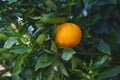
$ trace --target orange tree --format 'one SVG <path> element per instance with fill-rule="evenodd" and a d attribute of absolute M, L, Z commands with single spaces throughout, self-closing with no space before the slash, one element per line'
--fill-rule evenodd
<path fill-rule="evenodd" d="M 120 80 L 120 23 L 120 0 L 0 0 L 0 65 L 3 65 L 0 69 L 0 80 Z M 80 43 L 76 46 L 72 48 L 67 48 L 61 47 L 56 44 L 54 40 L 56 27 L 61 24 L 66 22 L 73 23 L 77 25 L 81 28 L 82 34 L 82 38 Z M 75 39 L 68 38 L 68 42 Z M 74 31 L 70 33 L 72 37 L 74 32 Z M 66 35 L 68 31 L 66 28 L 65 35 Z M 61 41 L 65 41 L 62 38 Z M 74 44 L 76 43 L 71 43 Z"/>

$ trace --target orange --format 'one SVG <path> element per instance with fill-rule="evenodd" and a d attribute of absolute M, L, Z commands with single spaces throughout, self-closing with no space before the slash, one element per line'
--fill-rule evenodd
<path fill-rule="evenodd" d="M 55 38 L 54 36 L 55 43 L 61 47 L 68 48 L 72 48 L 76 46 L 80 43 L 82 35 L 82 33 L 80 27 L 73 23 L 64 23 L 58 26 L 57 27 L 55 31 Z"/>

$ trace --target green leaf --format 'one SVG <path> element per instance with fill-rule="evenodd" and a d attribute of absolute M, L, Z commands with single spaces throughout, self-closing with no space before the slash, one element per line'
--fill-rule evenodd
<path fill-rule="evenodd" d="M 81 77 L 87 79 L 85 80 L 89 80 L 88 76 L 89 78 L 89 75 L 88 74 L 81 70 L 75 69 L 74 70 L 70 70 L 71 72 L 72 73 L 77 75 Z"/>
<path fill-rule="evenodd" d="M 119 74 L 120 74 L 120 65 L 118 66 L 113 68 L 109 70 L 105 71 L 98 76 L 100 77 L 96 78 L 99 80 L 107 78 L 113 77 Z"/>
<path fill-rule="evenodd" d="M 77 66 L 76 58 L 73 56 L 71 62 L 72 60 L 72 70 L 74 70 Z"/>
<path fill-rule="evenodd" d="M 47 78 L 47 80 L 53 80 L 54 74 L 54 70 L 53 69 L 49 70 L 50 72 L 50 73 Z"/>
<path fill-rule="evenodd" d="M 22 16 L 22 13 L 16 12 L 14 13 L 10 14 L 17 17 L 19 16 Z"/>
<path fill-rule="evenodd" d="M 35 7 L 34 7 L 30 9 L 28 13 L 27 11 L 27 15 L 25 17 L 29 16 L 31 14 L 35 11 Z"/>
<path fill-rule="evenodd" d="M 111 1 L 115 6 L 117 4 L 117 0 L 111 0 Z"/>
<path fill-rule="evenodd" d="M 54 75 L 55 72 L 53 68 L 54 67 L 49 66 L 51 67 L 46 68 L 43 73 L 43 76 L 42 77 L 46 80 L 53 80 L 53 78 L 55 74 Z"/>
<path fill-rule="evenodd" d="M 43 7 L 44 5 L 44 3 L 40 3 L 40 1 L 37 6 L 39 7 Z"/>
<path fill-rule="evenodd" d="M 53 54 L 53 52 L 49 50 L 45 49 L 43 49 L 46 53 Z"/>
<path fill-rule="evenodd" d="M 9 52 L 8 49 L 2 48 L 0 48 L 0 53 L 8 53 Z"/>
<path fill-rule="evenodd" d="M 42 57 L 41 55 L 37 61 L 36 65 L 35 66 L 35 70 L 38 70 L 40 68 L 44 68 L 50 65 L 51 65 L 52 61 L 53 63 L 54 57 L 55 56 L 49 56 L 45 54 L 42 55 Z"/>
<path fill-rule="evenodd" d="M 57 53 L 58 51 L 58 49 L 55 42 L 53 41 L 52 40 L 51 46 L 51 50 Z"/>
<path fill-rule="evenodd" d="M 45 28 L 44 24 L 36 23 L 35 25 L 38 29 L 35 31 L 39 31 L 44 29 Z"/>
<path fill-rule="evenodd" d="M 73 54 L 76 54 L 74 53 L 76 52 L 71 49 L 64 49 L 61 57 L 62 57 L 63 60 L 70 60 L 71 59 Z"/>
<path fill-rule="evenodd" d="M 33 72 L 31 69 L 26 69 L 22 75 L 24 75 L 24 79 L 27 80 L 33 80 L 32 77 L 34 76 L 30 76 L 34 73 Z"/>
<path fill-rule="evenodd" d="M 30 49 L 28 48 L 17 48 L 19 49 L 10 50 L 11 53 L 20 54 L 22 54 L 28 51 Z"/>
<path fill-rule="evenodd" d="M 25 58 L 28 54 L 26 53 L 27 54 L 23 54 L 18 57 L 15 63 L 15 68 L 14 66 L 13 73 L 11 74 L 15 75 L 19 74 L 21 71 L 21 67 L 23 63 Z"/>
<path fill-rule="evenodd" d="M 62 63 L 60 65 L 60 70 L 65 76 L 69 77 L 69 75 L 66 69 Z"/>
<path fill-rule="evenodd" d="M 86 29 L 84 32 L 84 37 L 87 38 L 91 38 L 92 37 L 88 32 Z"/>
<path fill-rule="evenodd" d="M 90 4 L 94 2 L 94 0 L 83 0 L 84 4 L 86 7 L 90 6 Z"/>
<path fill-rule="evenodd" d="M 105 56 L 99 58 L 98 61 L 97 60 L 94 64 L 94 68 L 98 68 L 102 66 L 109 57 L 110 56 L 105 55 Z"/>
<path fill-rule="evenodd" d="M 43 43 L 47 38 L 46 34 L 40 34 L 37 39 L 36 42 L 41 46 Z"/>
<path fill-rule="evenodd" d="M 52 0 L 49 0 L 45 1 L 46 5 L 53 10 L 56 10 L 56 6 L 54 2 Z"/>
<path fill-rule="evenodd" d="M 5 42 L 4 47 L 5 48 L 10 48 L 17 42 L 15 38 L 13 37 L 9 37 L 11 38 L 7 38 L 9 39 Z"/>
<path fill-rule="evenodd" d="M 8 38 L 5 34 L 0 33 L 0 40 L 6 41 Z"/>
<path fill-rule="evenodd" d="M 52 19 L 48 18 L 50 19 L 46 20 L 46 23 L 51 23 L 52 24 L 65 22 L 67 20 L 64 18 L 50 18 Z"/>
<path fill-rule="evenodd" d="M 13 75 L 12 78 L 12 80 L 24 80 L 18 75 Z"/>
<path fill-rule="evenodd" d="M 8 4 L 11 4 L 18 1 L 16 0 L 7 0 L 8 2 Z"/>
<path fill-rule="evenodd" d="M 99 42 L 99 43 L 98 47 L 97 47 L 99 51 L 100 51 L 109 55 L 111 55 L 111 50 L 109 45 L 102 40 Z"/>
<path fill-rule="evenodd" d="M 18 57 L 15 63 L 15 68 L 14 66 L 13 73 L 11 74 L 15 75 L 19 74 L 21 71 L 22 64 L 24 63 L 24 59 L 29 55 L 29 53 L 33 50 L 29 48 L 29 51 L 28 49 L 27 53 L 22 54 L 19 56 Z"/>
<path fill-rule="evenodd" d="M 88 70 L 89 69 L 86 61 L 84 60 L 82 60 L 78 58 L 76 58 L 76 61 L 77 65 L 81 66 L 82 69 Z"/>
<path fill-rule="evenodd" d="M 2 49 L 4 48 L 0 48 L 0 60 L 8 60 L 13 59 L 14 56 L 15 58 L 14 54 L 10 54 L 8 49 L 4 49 L 6 48 Z"/>
<path fill-rule="evenodd" d="M 50 14 L 45 14 L 41 17 L 39 22 L 44 23 L 49 23 L 53 24 L 54 22 L 54 24 L 57 23 L 65 22 L 67 20 L 64 18 L 57 17 L 57 14 L 53 13 L 48 13 Z"/>
<path fill-rule="evenodd" d="M 36 80 L 42 80 L 42 78 L 43 76 L 41 71 L 36 77 Z"/>
<path fill-rule="evenodd" d="M 38 20 L 42 17 L 38 16 L 32 17 L 30 15 L 29 18 L 31 18 L 33 20 Z"/>

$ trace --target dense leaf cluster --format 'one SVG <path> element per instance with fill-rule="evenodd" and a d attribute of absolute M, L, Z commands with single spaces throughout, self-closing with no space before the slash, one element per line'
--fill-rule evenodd
<path fill-rule="evenodd" d="M 5 66 L 6 70 L 0 71 L 0 80 L 119 80 L 120 78 L 120 40 L 120 0 L 0 0 L 0 65 Z M 61 48 L 55 44 L 54 39 L 54 34 L 56 26 L 65 22 L 71 22 L 79 25 L 82 30 L 83 35 L 82 36 L 82 40 L 80 44 L 74 48 L 70 49 Z M 7 72 L 11 73 L 11 76 L 8 77 L 4 75 Z"/>

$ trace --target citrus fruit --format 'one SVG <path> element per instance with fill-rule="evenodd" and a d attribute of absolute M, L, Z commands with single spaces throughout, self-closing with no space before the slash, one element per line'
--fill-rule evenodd
<path fill-rule="evenodd" d="M 68 48 L 72 48 L 78 45 L 80 42 L 82 35 L 81 29 L 79 28 L 80 27 L 73 23 L 66 23 L 68 22 L 64 23 L 60 25 L 58 25 L 55 31 L 55 36 L 54 37 L 55 43 L 61 47 Z"/>

